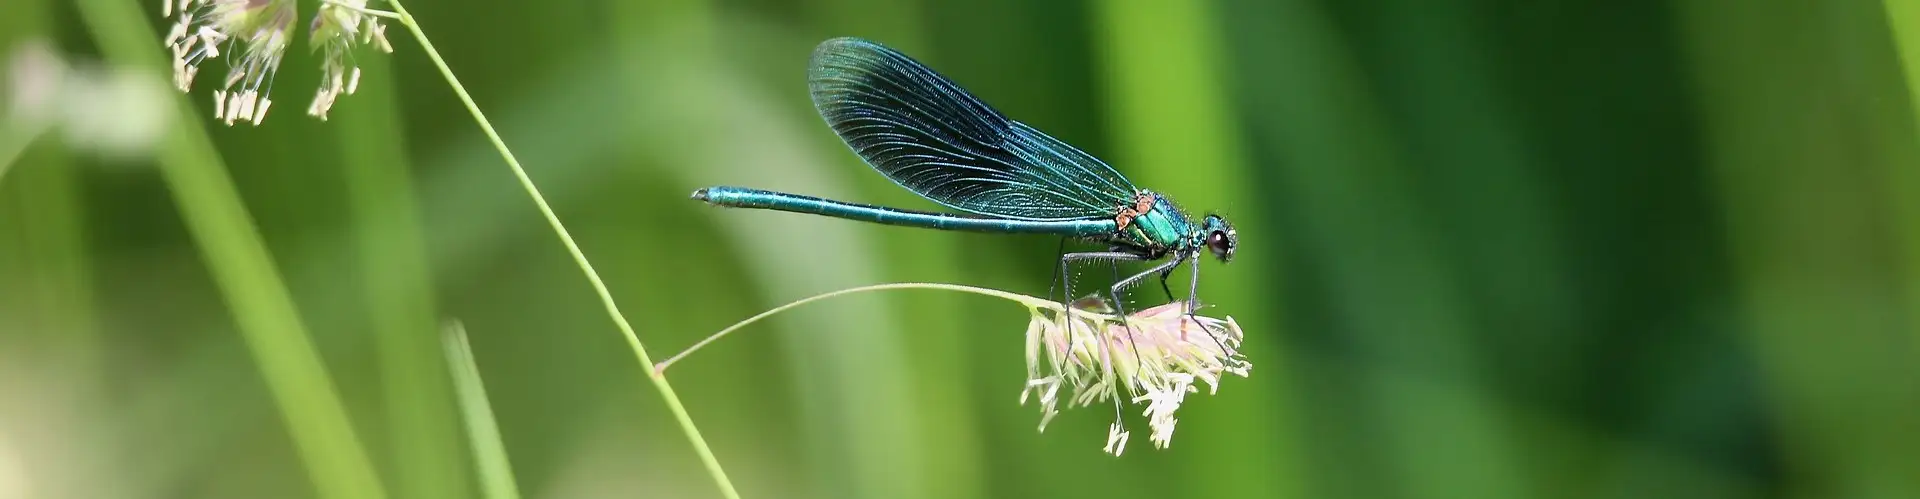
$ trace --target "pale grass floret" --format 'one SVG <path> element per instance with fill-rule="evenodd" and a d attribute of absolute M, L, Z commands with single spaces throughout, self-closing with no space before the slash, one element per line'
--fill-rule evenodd
<path fill-rule="evenodd" d="M 171 48 L 174 85 L 182 91 L 190 90 L 201 64 L 224 53 L 230 70 L 221 89 L 215 92 L 216 118 L 229 125 L 241 122 L 259 124 L 273 104 L 270 95 L 272 81 L 290 43 L 295 7 L 295 0 L 165 0 L 163 12 L 170 16 L 179 14 L 164 41 Z"/>
<path fill-rule="evenodd" d="M 271 85 L 291 39 L 297 0 L 163 0 L 163 14 L 175 18 L 164 41 L 171 49 L 174 85 L 182 91 L 190 90 L 202 63 L 224 55 L 230 69 L 222 87 L 215 92 L 215 117 L 229 125 L 243 122 L 259 124 L 272 106 Z M 324 120 L 340 96 L 356 92 L 361 74 L 352 52 L 357 45 L 368 45 L 383 52 L 393 51 L 380 18 L 392 14 L 366 9 L 367 0 L 322 0 L 309 29 L 312 49 L 321 54 L 321 83 L 306 113 Z"/>
<path fill-rule="evenodd" d="M 324 121 L 341 95 L 352 95 L 357 89 L 361 71 L 354 60 L 352 51 L 355 45 L 369 45 L 384 53 L 390 53 L 392 48 L 385 35 L 385 26 L 379 22 L 380 18 L 366 10 L 366 0 L 326 0 L 321 5 L 314 19 L 311 30 L 313 50 L 322 52 L 322 81 L 306 113 Z"/>
<path fill-rule="evenodd" d="M 1118 420 L 1117 420 L 1110 425 L 1109 434 L 1106 445 L 1103 447 L 1103 451 L 1118 457 L 1123 451 L 1130 434 Z"/>
<path fill-rule="evenodd" d="M 1078 312 L 1063 320 L 1057 311 L 1034 308 L 1027 330 L 1028 381 L 1020 399 L 1022 403 L 1035 396 L 1042 406 L 1041 431 L 1064 406 L 1086 406 L 1109 400 L 1119 407 L 1123 402 L 1144 403 L 1152 441 L 1159 449 L 1169 447 L 1177 421 L 1175 413 L 1189 393 L 1198 392 L 1196 381 L 1207 386 L 1209 394 L 1216 392 L 1222 376 L 1229 374 L 1246 377 L 1252 365 L 1237 351 L 1244 334 L 1233 320 L 1185 314 L 1183 302 L 1147 309 L 1126 317 L 1125 326 L 1117 316 Z M 1104 450 L 1119 456 L 1130 436 L 1117 414 Z M 1063 400 L 1061 390 L 1063 386 L 1071 388 Z"/>

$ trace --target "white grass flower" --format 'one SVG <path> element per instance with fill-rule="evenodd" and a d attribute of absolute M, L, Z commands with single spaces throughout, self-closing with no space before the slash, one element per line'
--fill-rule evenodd
<path fill-rule="evenodd" d="M 1188 393 L 1197 392 L 1196 381 L 1207 386 L 1209 393 L 1215 393 L 1225 373 L 1246 377 L 1252 365 L 1237 351 L 1244 334 L 1233 320 L 1185 314 L 1184 303 L 1177 302 L 1144 310 L 1126 317 L 1124 325 L 1118 316 L 1079 312 L 1062 321 L 1058 310 L 1034 308 L 1027 330 L 1028 381 L 1021 395 L 1021 404 L 1034 396 L 1042 407 L 1041 431 L 1062 408 L 1112 401 L 1117 407 L 1125 402 L 1144 403 L 1152 441 L 1159 449 L 1169 447 L 1177 421 L 1175 414 Z M 1130 434 L 1116 417 L 1104 450 L 1119 456 Z M 1070 388 L 1063 399 L 1062 386 Z"/>
<path fill-rule="evenodd" d="M 390 53 L 392 48 L 385 35 L 385 26 L 366 7 L 366 0 L 327 0 L 322 2 L 310 27 L 311 47 L 322 54 L 322 82 L 306 113 L 325 121 L 331 108 L 340 96 L 353 94 L 358 86 L 360 70 L 354 60 L 353 51 L 356 45 L 369 45 L 384 53 Z"/>
<path fill-rule="evenodd" d="M 221 89 L 214 93 L 217 118 L 230 125 L 240 122 L 259 124 L 273 103 L 270 94 L 273 79 L 290 43 L 296 6 L 294 0 L 163 0 L 167 5 L 165 12 L 170 15 L 177 11 L 178 17 L 164 41 L 172 49 L 174 82 L 181 91 L 189 91 L 201 64 L 211 58 L 225 56 L 230 68 Z"/>

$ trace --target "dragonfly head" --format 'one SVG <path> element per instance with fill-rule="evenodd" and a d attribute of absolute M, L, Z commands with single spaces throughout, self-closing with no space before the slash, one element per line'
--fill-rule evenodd
<path fill-rule="evenodd" d="M 1223 263 L 1228 262 L 1232 259 L 1237 245 L 1237 234 L 1232 225 L 1219 215 L 1209 213 L 1203 221 L 1199 235 L 1204 245 Z"/>

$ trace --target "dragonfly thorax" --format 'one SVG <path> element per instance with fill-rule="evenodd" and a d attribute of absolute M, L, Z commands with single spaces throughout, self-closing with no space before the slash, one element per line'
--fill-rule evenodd
<path fill-rule="evenodd" d="M 1173 250 L 1185 250 L 1195 247 L 1191 237 L 1196 233 L 1195 228 L 1185 213 L 1163 196 L 1143 190 L 1139 192 L 1138 205 L 1121 207 L 1118 221 L 1122 222 L 1116 235 L 1117 243 L 1143 250 L 1146 256 L 1154 258 Z M 1145 206 L 1146 210 L 1139 210 L 1138 206 Z"/>

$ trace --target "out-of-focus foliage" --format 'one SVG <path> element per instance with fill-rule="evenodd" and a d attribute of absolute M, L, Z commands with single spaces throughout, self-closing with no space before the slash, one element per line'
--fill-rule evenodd
<path fill-rule="evenodd" d="M 1876 2 L 1261 0 L 1158 2 L 831 0 L 529 2 L 420 0 L 407 4 L 571 228 L 658 359 L 755 312 L 820 292 L 885 281 L 953 282 L 1045 295 L 1057 239 L 939 233 L 777 213 L 715 210 L 685 198 L 700 185 L 736 184 L 919 209 L 934 208 L 861 165 L 811 113 L 804 70 L 812 45 L 833 35 L 875 38 L 925 61 L 1011 115 L 1111 161 L 1137 183 L 1236 220 L 1242 247 L 1232 264 L 1205 263 L 1202 297 L 1245 328 L 1252 375 L 1188 400 L 1171 450 L 1151 450 L 1142 438 L 1120 459 L 1101 453 L 1109 416 L 1100 408 L 1065 412 L 1039 435 L 1036 410 L 1015 405 L 1024 377 L 1020 307 L 972 296 L 914 291 L 824 301 L 752 328 L 674 366 L 669 376 L 741 491 L 748 498 L 1197 497 L 1920 497 L 1920 140 L 1894 27 L 1916 25 Z M 714 487 L 572 261 L 416 44 L 390 27 L 393 54 L 357 53 L 364 80 L 320 122 L 298 112 L 322 74 L 319 55 L 290 50 L 273 87 L 287 102 L 256 128 L 214 121 L 209 87 L 189 95 L 278 267 L 390 498 L 475 497 L 481 491 L 438 342 L 441 323 L 463 322 L 522 497 L 717 497 Z M 0 498 L 310 497 L 316 489 L 173 194 L 147 158 L 97 155 L 48 135 L 28 146 L 0 175 Z M 0 53 L 43 39 L 71 61 L 99 61 L 98 42 L 72 1 L 11 0 L 0 8 Z M 162 29 L 158 0 L 137 5 Z"/>

